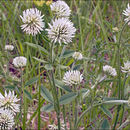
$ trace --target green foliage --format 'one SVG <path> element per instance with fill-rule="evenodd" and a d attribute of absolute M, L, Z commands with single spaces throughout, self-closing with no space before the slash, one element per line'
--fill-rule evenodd
<path fill-rule="evenodd" d="M 51 103 L 55 102 L 53 100 L 53 98 L 51 94 L 47 88 L 46 90 L 46 86 L 45 88 L 43 85 L 39 87 L 41 87 L 41 94 L 43 98 L 46 98 L 44 99 Z"/>
<path fill-rule="evenodd" d="M 100 130 L 101 129 L 106 130 L 110 130 L 111 128 L 108 120 L 106 119 L 104 119 L 101 124 Z"/>
<path fill-rule="evenodd" d="M 54 123 L 51 119 L 51 112 L 57 111 L 56 105 L 59 103 L 59 110 L 65 120 L 66 121 L 70 120 L 69 125 L 73 128 L 76 112 L 76 98 L 78 102 L 78 111 L 80 111 L 80 115 L 78 115 L 77 128 L 82 127 L 86 129 L 96 129 L 97 127 L 101 129 L 114 129 L 114 124 L 116 129 L 118 125 L 116 124 L 123 124 L 124 119 L 129 117 L 124 113 L 129 111 L 129 107 L 127 102 L 129 95 L 129 76 L 122 73 L 120 69 L 129 58 L 130 50 L 130 37 L 129 39 L 130 30 L 128 25 L 126 25 L 121 35 L 122 28 L 124 24 L 124 16 L 121 15 L 126 6 L 129 1 L 102 1 L 74 0 L 66 1 L 72 10 L 70 19 L 74 24 L 77 30 L 72 42 L 67 45 L 63 44 L 60 46 L 57 42 L 52 48 L 52 44 L 48 38 L 46 29 L 51 21 L 53 17 L 50 7 L 45 4 L 40 7 L 35 4 L 31 1 L 16 1 L 2 0 L 0 3 L 0 92 L 3 94 L 5 90 L 15 91 L 19 98 L 25 101 L 25 102 L 20 101 L 23 110 L 21 114 L 26 119 L 28 113 L 31 118 L 25 123 L 28 130 L 30 128 L 34 129 L 35 124 L 42 123 L 45 127 L 50 123 Z M 41 33 L 36 36 L 27 35 L 23 33 L 20 27 L 22 23 L 20 16 L 25 9 L 37 7 L 44 15 L 45 28 Z M 63 83 L 62 79 L 65 72 L 72 69 L 80 71 L 83 75 L 84 79 L 80 85 L 74 86 L 68 86 Z M 107 64 L 115 68 L 117 72 L 117 76 L 114 78 L 108 75 L 106 79 L 101 83 L 97 82 L 97 78 L 100 74 L 100 78 L 104 77 L 103 66 Z M 23 76 L 21 76 L 20 68 L 15 68 L 12 63 L 12 59 L 17 56 L 25 56 L 28 61 L 26 67 L 22 68 L 23 72 Z M 75 51 L 83 53 L 83 59 L 79 61 L 75 61 L 72 57 Z M 15 46 L 14 51 L 8 54 L 4 49 L 6 44 L 11 44 Z M 42 118 L 46 111 L 50 117 L 47 123 Z M 22 118 L 17 119 L 17 128 L 22 127 Z M 117 27 L 119 31 L 113 31 L 113 27 Z M 14 74 L 20 81 L 15 81 Z M 125 124 L 125 130 L 130 128 Z M 121 106 L 119 111 L 117 111 L 118 106 Z M 41 120 L 37 122 L 37 118 Z M 38 90 L 40 86 L 41 91 Z M 100 119 L 98 118 L 100 114 Z M 119 43 L 120 36 L 121 38 Z"/>

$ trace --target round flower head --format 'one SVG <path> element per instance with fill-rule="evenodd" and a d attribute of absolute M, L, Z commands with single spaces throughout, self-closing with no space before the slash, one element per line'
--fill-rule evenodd
<path fill-rule="evenodd" d="M 14 46 L 12 45 L 5 45 L 5 50 L 8 51 L 12 51 L 14 48 Z"/>
<path fill-rule="evenodd" d="M 14 121 L 14 117 L 12 113 L 10 112 L 12 111 L 0 109 L 0 130 L 10 130 L 13 126 L 15 124 Z"/>
<path fill-rule="evenodd" d="M 22 67 L 26 66 L 27 60 L 25 57 L 21 56 L 17 57 L 16 57 L 13 59 L 13 63 L 15 67 Z"/>
<path fill-rule="evenodd" d="M 83 58 L 82 54 L 79 52 L 74 52 L 73 57 L 75 60 L 82 60 Z"/>
<path fill-rule="evenodd" d="M 127 18 L 123 20 L 127 22 L 130 21 L 130 9 L 129 2 L 126 9 L 127 10 L 123 10 L 123 14 L 128 17 Z M 127 24 L 130 25 L 130 22 Z"/>
<path fill-rule="evenodd" d="M 20 105 L 16 103 L 21 99 L 17 99 L 17 97 L 18 96 L 14 95 L 14 90 L 12 93 L 10 90 L 8 94 L 5 90 L 5 95 L 3 96 L 0 92 L 0 108 L 6 109 L 10 109 L 8 110 L 12 111 L 13 114 L 15 114 L 15 113 L 20 111 L 19 106 L 20 108 Z"/>
<path fill-rule="evenodd" d="M 53 13 L 54 11 L 54 14 L 58 17 L 69 17 L 71 13 L 71 11 L 69 7 L 64 1 L 59 0 L 55 2 L 53 2 L 50 6 L 50 7 L 52 11 Z"/>
<path fill-rule="evenodd" d="M 73 24 L 69 19 L 65 18 L 60 18 L 58 19 L 54 19 L 56 20 L 52 21 L 52 24 L 49 24 L 49 29 L 45 29 L 48 31 L 48 36 L 52 42 L 56 43 L 57 41 L 61 46 L 61 43 L 63 43 L 67 44 L 71 42 L 72 42 L 72 38 L 74 37 L 76 30 L 74 26 L 73 28 Z"/>
<path fill-rule="evenodd" d="M 124 67 L 120 67 L 122 68 L 122 72 L 126 73 L 130 73 L 130 61 L 126 61 L 128 62 L 124 63 Z"/>
<path fill-rule="evenodd" d="M 116 70 L 115 69 L 115 68 L 110 67 L 112 66 L 106 65 L 104 66 L 103 67 L 103 71 L 107 73 L 112 76 L 116 76 L 117 74 Z"/>
<path fill-rule="evenodd" d="M 35 35 L 39 33 L 41 32 L 39 31 L 42 31 L 44 27 L 44 23 L 42 17 L 43 19 L 43 14 L 41 17 L 41 11 L 37 10 L 39 9 L 33 8 L 29 8 L 31 9 L 28 9 L 24 11 L 23 12 L 23 16 L 20 15 L 21 20 L 22 18 L 23 25 L 21 25 L 22 30 L 27 34 L 31 35 L 29 34 Z"/>
<path fill-rule="evenodd" d="M 80 75 L 80 71 L 76 70 L 70 70 L 66 72 L 63 78 L 63 82 L 67 85 L 71 85 L 69 86 L 80 84 L 83 79 L 83 77 L 81 73 Z"/>

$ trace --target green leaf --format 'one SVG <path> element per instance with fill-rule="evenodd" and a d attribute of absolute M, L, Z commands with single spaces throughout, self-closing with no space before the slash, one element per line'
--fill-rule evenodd
<path fill-rule="evenodd" d="M 42 113 L 43 111 L 46 112 L 52 112 L 50 111 L 54 110 L 54 105 L 53 104 L 49 104 L 44 106 L 41 108 Z"/>
<path fill-rule="evenodd" d="M 33 56 L 34 59 L 41 63 L 48 63 L 48 62 L 42 59 L 41 59 L 34 57 Z"/>
<path fill-rule="evenodd" d="M 43 67 L 47 70 L 53 70 L 53 66 L 51 64 L 47 64 Z"/>
<path fill-rule="evenodd" d="M 56 86 L 68 92 L 72 92 L 71 88 L 70 88 L 63 83 L 62 81 L 55 79 L 55 82 Z"/>
<path fill-rule="evenodd" d="M 36 82 L 38 81 L 39 77 L 34 77 L 31 79 L 27 82 L 26 82 L 24 87 L 31 85 Z"/>
<path fill-rule="evenodd" d="M 101 110 L 108 116 L 112 119 L 112 115 L 110 111 L 105 107 L 102 105 L 101 106 Z"/>
<path fill-rule="evenodd" d="M 32 97 L 30 93 L 26 90 L 24 90 L 24 92 L 26 96 L 29 100 L 32 100 Z"/>
<path fill-rule="evenodd" d="M 58 64 L 57 68 L 58 67 L 62 69 L 66 69 L 70 67 Z"/>
<path fill-rule="evenodd" d="M 47 88 L 43 86 L 41 86 L 41 94 L 44 99 L 45 97 L 45 101 L 46 100 L 49 102 L 53 103 L 53 98 L 51 94 Z"/>
<path fill-rule="evenodd" d="M 38 49 L 48 55 L 49 54 L 47 50 L 39 45 L 33 43 L 25 42 L 23 42 L 29 46 L 31 46 L 33 48 Z"/>
<path fill-rule="evenodd" d="M 109 121 L 106 119 L 104 119 L 101 124 L 101 125 L 100 129 L 103 130 L 110 130 L 111 129 L 110 126 Z"/>
<path fill-rule="evenodd" d="M 11 90 L 15 90 L 15 86 L 11 85 L 9 86 L 5 86 L 5 88 Z"/>
<path fill-rule="evenodd" d="M 94 60 L 92 61 L 96 61 L 96 59 L 91 58 L 83 57 L 84 60 L 90 61 Z"/>
<path fill-rule="evenodd" d="M 72 69 L 75 70 L 79 70 L 81 66 L 81 64 L 77 65 L 74 65 L 76 66 Z"/>
<path fill-rule="evenodd" d="M 74 52 L 75 51 L 68 50 L 66 51 L 65 51 L 63 55 L 62 54 L 61 58 L 67 58 L 72 56 Z"/>
<path fill-rule="evenodd" d="M 117 100 L 119 99 L 116 97 L 104 97 L 103 100 L 104 101 Z"/>
<path fill-rule="evenodd" d="M 77 97 L 77 93 L 75 92 L 70 92 L 72 93 L 65 94 L 62 96 L 61 96 L 59 101 L 60 103 L 60 105 L 67 104 L 71 102 Z"/>
<path fill-rule="evenodd" d="M 66 65 L 66 66 L 70 66 L 74 61 L 75 60 L 71 58 Z"/>
<path fill-rule="evenodd" d="M 11 86 L 5 86 L 5 90 L 6 89 L 13 91 L 17 91 L 20 95 L 20 90 L 18 89 L 22 89 L 17 87 L 18 86 L 9 85 Z"/>

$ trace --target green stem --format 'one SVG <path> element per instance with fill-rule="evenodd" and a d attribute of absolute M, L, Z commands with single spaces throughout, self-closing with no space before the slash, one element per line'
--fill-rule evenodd
<path fill-rule="evenodd" d="M 78 95 L 75 99 L 75 118 L 74 127 L 74 129 L 77 121 L 78 113 L 78 101 L 77 97 L 78 99 Z M 76 93 L 76 86 L 74 86 L 75 91 Z"/>
<path fill-rule="evenodd" d="M 54 97 L 54 107 L 57 114 L 58 126 L 58 130 L 60 130 L 60 108 L 59 104 L 58 93 L 57 93 L 55 84 L 53 71 L 51 71 L 52 79 L 53 84 L 54 94 L 53 93 Z"/>
<path fill-rule="evenodd" d="M 40 105 L 41 107 L 40 102 L 41 102 L 40 99 L 41 93 L 40 95 L 41 91 L 40 78 L 40 62 L 39 65 L 39 90 L 38 97 L 39 97 L 38 104 L 38 130 L 40 130 L 41 121 L 40 114 Z"/>
<path fill-rule="evenodd" d="M 65 127 L 65 130 L 67 130 L 66 125 L 66 118 L 65 109 L 65 105 L 63 105 L 63 110 L 62 108 L 63 112 L 63 115 Z M 59 60 L 59 64 L 61 64 L 61 57 L 62 57 L 64 52 L 66 48 L 66 45 L 64 45 L 64 47 L 62 49 L 61 56 L 60 54 Z M 61 81 L 61 70 L 59 66 L 59 78 Z M 63 91 L 61 90 L 60 89 L 61 93 L 61 97 L 63 95 Z"/>
<path fill-rule="evenodd" d="M 121 109 L 121 105 L 120 104 L 117 108 L 117 112 L 116 119 L 114 125 L 113 130 L 115 130 L 118 119 L 120 110 Z"/>
<path fill-rule="evenodd" d="M 129 21 L 124 24 L 120 33 L 118 44 L 117 48 L 118 47 L 117 53 L 118 61 L 118 98 L 121 99 L 121 90 L 125 89 L 123 87 L 123 85 L 121 88 L 121 63 L 120 58 L 121 60 L 120 51 L 121 37 L 126 25 L 127 25 Z M 116 125 L 118 120 L 119 114 L 121 107 L 122 106 L 118 106 L 117 111 L 116 119 L 114 125 L 113 130 L 115 130 Z"/>
<path fill-rule="evenodd" d="M 107 105 L 111 104 L 110 105 L 114 103 L 119 105 L 120 107 L 120 104 L 128 104 L 128 100 L 108 100 L 110 101 L 105 101 L 101 103 L 90 106 L 89 108 L 82 113 L 76 123 L 75 128 L 76 129 L 77 129 L 79 124 L 81 120 L 86 114 L 87 113 L 92 109 L 92 108 L 97 107 L 103 104 L 109 104 Z"/>
<path fill-rule="evenodd" d="M 70 130 L 72 129 L 72 125 L 71 122 L 72 124 L 71 117 L 71 104 L 69 104 L 69 120 Z"/>
<path fill-rule="evenodd" d="M 20 111 L 22 112 L 22 107 L 23 105 L 23 113 L 24 111 L 23 118 L 23 130 L 27 129 L 26 128 L 26 110 L 25 97 L 24 91 L 23 78 L 23 74 L 22 67 L 20 68 L 21 72 L 21 89 L 22 87 L 21 96 L 21 100 L 22 100 L 22 91 L 23 93 L 23 104 L 22 101 L 21 101 L 22 104 L 21 105 L 21 109 L 20 107 L 21 110 Z"/>
<path fill-rule="evenodd" d="M 123 87 L 121 88 L 123 88 L 121 92 L 122 92 L 121 97 L 121 99 L 124 99 L 124 89 L 127 78 L 127 74 L 126 72 L 123 84 Z M 122 123 L 124 112 L 124 108 L 125 110 L 124 105 L 122 105 L 122 109 L 123 109 L 120 122 L 120 126 Z"/>
<path fill-rule="evenodd" d="M 27 123 L 27 125 L 28 127 L 34 117 L 36 116 L 38 112 L 39 106 L 38 107 L 32 115 Z M 40 108 L 41 108 L 44 102 L 44 98 L 40 103 Z"/>
<path fill-rule="evenodd" d="M 53 86 L 52 84 L 53 89 L 52 87 L 53 91 L 52 90 L 53 94 L 54 102 L 54 107 L 57 115 L 58 125 L 58 130 L 60 130 L 60 108 L 59 103 L 58 94 L 56 88 L 55 82 L 54 79 L 55 81 L 54 74 L 54 70 L 51 70 L 51 74 Z M 54 65 L 53 61 L 54 63 L 53 54 L 53 44 L 52 42 L 51 49 L 51 63 L 54 68 L 53 64 Z"/>

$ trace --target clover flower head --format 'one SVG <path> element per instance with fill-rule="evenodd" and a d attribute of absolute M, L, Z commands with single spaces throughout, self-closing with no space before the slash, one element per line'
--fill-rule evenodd
<path fill-rule="evenodd" d="M 128 62 L 124 63 L 124 67 L 120 67 L 122 68 L 122 72 L 126 73 L 130 73 L 130 61 L 126 61 Z"/>
<path fill-rule="evenodd" d="M 22 28 L 23 32 L 27 32 L 25 33 L 28 34 L 31 35 L 29 34 L 35 35 L 39 33 L 41 32 L 39 31 L 42 31 L 44 27 L 43 16 L 42 14 L 41 16 L 41 11 L 37 10 L 39 9 L 33 8 L 29 8 L 31 9 L 28 9 L 24 11 L 23 12 L 23 16 L 20 15 L 21 20 L 22 18 L 23 25 L 21 25 L 21 30 Z"/>
<path fill-rule="evenodd" d="M 15 123 L 14 122 L 14 117 L 12 113 L 10 112 L 12 111 L 0 109 L 0 130 L 8 130 L 12 128 Z"/>
<path fill-rule="evenodd" d="M 68 71 L 64 74 L 63 81 L 65 84 L 70 86 L 80 84 L 82 82 L 83 78 L 82 74 L 80 74 L 80 71 L 76 70 L 70 70 Z"/>
<path fill-rule="evenodd" d="M 8 51 L 13 51 L 14 47 L 13 45 L 5 45 L 5 50 Z"/>
<path fill-rule="evenodd" d="M 103 71 L 107 73 L 112 76 L 116 76 L 117 74 L 117 73 L 115 69 L 115 68 L 112 67 L 108 65 L 104 65 L 106 66 L 103 66 Z"/>
<path fill-rule="evenodd" d="M 74 26 L 73 25 L 73 24 L 69 19 L 65 18 L 61 18 L 57 19 L 56 18 L 53 22 L 52 20 L 52 24 L 49 24 L 49 29 L 46 29 L 47 32 L 48 30 L 48 37 L 50 38 L 51 42 L 57 43 L 55 42 L 58 42 L 61 46 L 61 43 L 63 43 L 67 44 L 71 42 L 72 42 L 72 38 L 74 37 L 76 30 Z"/>
<path fill-rule="evenodd" d="M 71 11 L 69 7 L 64 1 L 60 0 L 59 0 L 55 2 L 53 2 L 50 6 L 50 7 L 52 11 L 56 16 L 56 17 L 60 18 L 58 17 L 69 17 L 71 13 Z"/>
<path fill-rule="evenodd" d="M 127 18 L 124 19 L 125 23 L 126 22 L 130 21 L 130 9 L 129 2 L 125 11 L 124 9 L 122 14 L 126 16 Z M 130 25 L 130 22 L 127 24 Z"/>
<path fill-rule="evenodd" d="M 73 56 L 72 57 L 76 60 L 82 60 L 83 58 L 82 54 L 79 52 L 74 52 Z"/>
<path fill-rule="evenodd" d="M 26 66 L 27 60 L 25 57 L 21 56 L 17 57 L 16 57 L 13 59 L 13 63 L 15 67 L 22 67 Z"/>
<path fill-rule="evenodd" d="M 0 108 L 7 109 L 11 111 L 14 115 L 18 112 L 20 111 L 20 105 L 16 103 L 21 99 L 18 99 L 16 95 L 15 95 L 13 90 L 12 92 L 10 91 L 7 93 L 5 90 L 5 95 L 3 96 L 0 92 Z"/>

